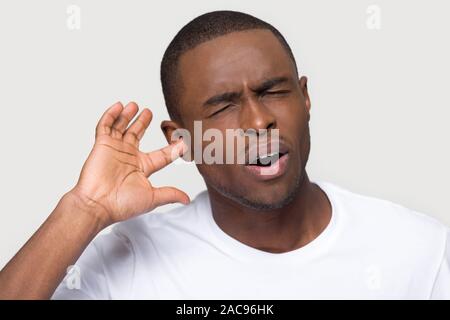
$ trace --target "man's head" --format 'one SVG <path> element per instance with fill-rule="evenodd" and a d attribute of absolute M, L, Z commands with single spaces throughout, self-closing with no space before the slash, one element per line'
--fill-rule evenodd
<path fill-rule="evenodd" d="M 194 19 L 184 26 L 176 35 L 169 45 L 164 54 L 161 64 L 161 80 L 164 97 L 169 114 L 172 119 L 179 119 L 178 108 L 179 85 L 178 80 L 178 66 L 180 57 L 186 52 L 205 42 L 233 32 L 258 29 L 271 31 L 285 49 L 292 60 L 297 73 L 297 68 L 295 58 L 288 43 L 280 32 L 273 26 L 253 16 L 241 12 L 231 11 L 216 11 L 204 14 Z"/>
<path fill-rule="evenodd" d="M 298 73 L 294 57 L 289 46 L 281 34 L 271 25 L 247 14 L 230 11 L 216 11 L 199 16 L 183 27 L 171 42 L 164 55 L 161 66 L 161 79 L 166 105 L 172 120 L 162 122 L 162 128 L 168 141 L 175 129 L 184 128 L 194 135 L 194 121 L 202 121 L 202 131 L 214 128 L 223 133 L 224 138 L 226 129 L 256 130 L 254 134 L 258 138 L 263 138 L 257 133 L 262 129 L 268 129 L 268 137 L 273 129 L 279 129 L 281 158 L 277 162 L 281 170 L 279 174 L 272 177 L 262 177 L 258 174 L 260 167 L 241 164 L 197 164 L 198 168 L 208 186 L 228 198 L 255 209 L 271 209 L 283 207 L 293 199 L 305 174 L 305 166 L 308 158 L 310 145 L 309 132 L 309 115 L 310 105 L 305 76 L 298 80 Z M 239 154 L 241 150 L 236 150 L 235 154 Z M 248 153 L 248 142 L 245 147 Z"/>

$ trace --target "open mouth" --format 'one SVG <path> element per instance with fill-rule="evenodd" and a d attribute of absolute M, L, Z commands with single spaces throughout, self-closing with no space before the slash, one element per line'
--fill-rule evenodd
<path fill-rule="evenodd" d="M 283 176 L 288 169 L 289 155 L 289 148 L 283 142 L 277 143 L 275 150 L 273 143 L 261 146 L 251 145 L 247 151 L 247 161 L 244 167 L 247 173 L 251 174 L 253 178 L 259 181 L 268 181 Z"/>
<path fill-rule="evenodd" d="M 245 170 L 249 173 L 256 179 L 262 181 L 266 181 L 274 179 L 283 175 L 287 170 L 289 158 L 289 153 L 285 152 L 276 152 L 264 156 L 260 156 L 256 158 L 251 162 L 244 166 Z"/>
<path fill-rule="evenodd" d="M 275 163 L 276 162 L 282 157 L 288 153 L 286 152 L 274 152 L 263 156 L 259 156 L 255 159 L 251 161 L 249 161 L 248 165 L 251 166 L 255 166 L 268 167 Z"/>

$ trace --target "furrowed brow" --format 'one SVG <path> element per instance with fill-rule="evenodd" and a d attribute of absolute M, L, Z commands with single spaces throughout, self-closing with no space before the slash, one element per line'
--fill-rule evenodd
<path fill-rule="evenodd" d="M 241 96 L 241 92 L 224 92 L 226 93 L 219 94 L 209 98 L 204 102 L 203 106 L 211 106 L 219 104 L 224 102 L 228 102 L 233 101 L 237 99 Z"/>

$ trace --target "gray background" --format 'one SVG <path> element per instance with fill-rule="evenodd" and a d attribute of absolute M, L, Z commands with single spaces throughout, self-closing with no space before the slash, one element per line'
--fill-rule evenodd
<path fill-rule="evenodd" d="M 297 58 L 301 73 L 308 76 L 312 107 L 312 152 L 308 169 L 312 179 L 330 181 L 356 192 L 387 199 L 433 216 L 450 225 L 450 214 L 447 205 L 450 155 L 448 142 L 450 107 L 448 84 L 450 71 L 449 53 L 450 5 L 447 1 L 169 1 L 0 1 L 0 30 L 1 166 L 0 195 L 1 199 L 0 248 L 0 268 L 4 265 L 32 234 L 53 209 L 60 197 L 74 185 L 82 165 L 92 145 L 95 124 L 105 108 L 118 100 L 125 102 L 133 100 L 152 109 L 154 120 L 142 143 L 144 151 L 163 146 L 165 142 L 158 124 L 167 117 L 159 80 L 159 64 L 164 50 L 179 28 L 199 14 L 216 9 L 232 9 L 246 11 L 272 23 L 285 35 Z M 152 181 L 155 185 L 176 185 L 193 197 L 205 187 L 194 166 L 175 164 L 153 176 Z M 73 3 L 81 9 L 80 29 L 71 30 L 67 25 L 67 7 Z M 368 5 L 377 5 L 381 11 L 381 29 L 367 28 Z"/>

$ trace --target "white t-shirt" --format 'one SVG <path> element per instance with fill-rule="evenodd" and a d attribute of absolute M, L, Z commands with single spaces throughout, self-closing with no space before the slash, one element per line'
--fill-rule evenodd
<path fill-rule="evenodd" d="M 229 236 L 218 227 L 213 218 L 207 192 L 200 193 L 192 203 L 165 213 L 154 212 L 117 224 L 109 234 L 99 236 L 90 244 L 76 263 L 80 285 L 68 285 L 65 279 L 54 294 L 53 299 L 431 299 L 450 299 L 450 230 L 430 217 L 389 202 L 355 194 L 329 183 L 316 183 L 327 195 L 332 205 L 332 217 L 327 227 L 318 237 L 304 247 L 285 253 L 269 253 L 248 246 Z"/>

